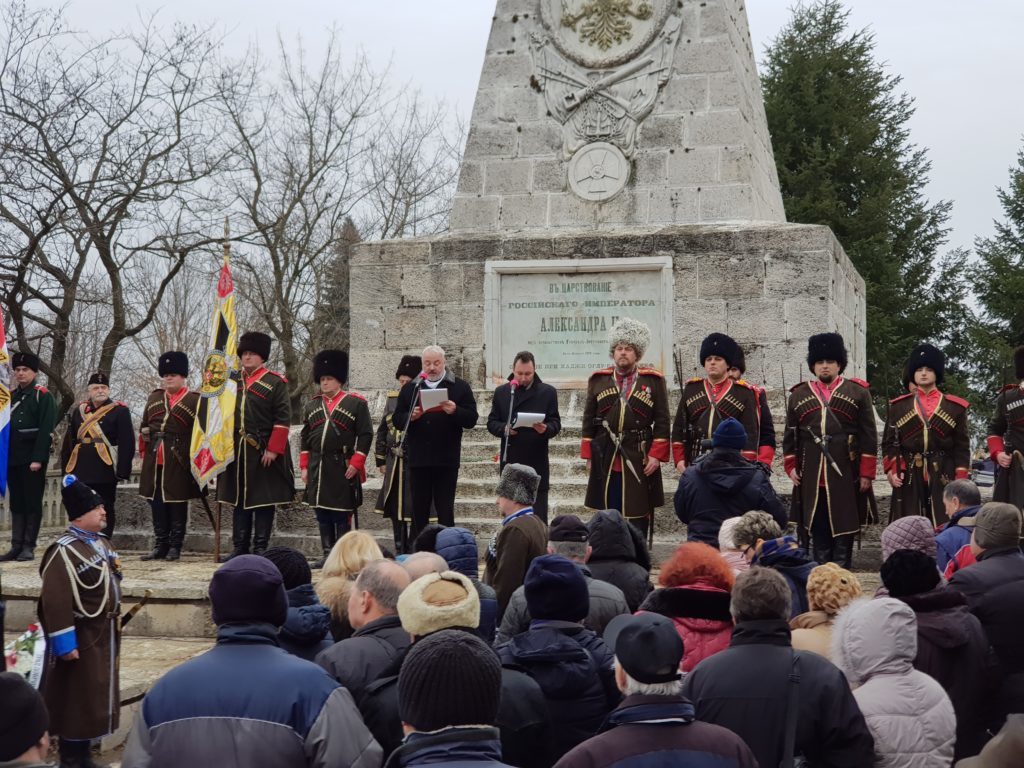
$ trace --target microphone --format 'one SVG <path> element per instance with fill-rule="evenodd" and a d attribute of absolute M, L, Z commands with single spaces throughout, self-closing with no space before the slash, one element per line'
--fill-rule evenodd
<path fill-rule="evenodd" d="M 510 383 L 510 387 L 513 392 L 518 389 L 520 385 L 518 381 L 516 379 L 512 379 L 509 383 Z"/>

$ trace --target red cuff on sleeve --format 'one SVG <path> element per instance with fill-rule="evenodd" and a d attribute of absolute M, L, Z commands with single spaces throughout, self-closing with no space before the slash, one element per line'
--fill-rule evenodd
<path fill-rule="evenodd" d="M 877 472 L 877 457 L 872 455 L 862 455 L 860 465 L 860 476 L 863 478 L 874 479 Z"/>
<path fill-rule="evenodd" d="M 288 448 L 289 426 L 279 424 L 274 426 L 270 437 L 267 444 L 267 449 L 278 454 L 283 454 Z"/>
<path fill-rule="evenodd" d="M 1005 444 L 1004 439 L 1000 436 L 988 436 L 987 443 L 990 457 L 994 462 L 997 458 L 997 454 L 1005 452 Z"/>
<path fill-rule="evenodd" d="M 669 459 L 669 444 L 667 440 L 662 439 L 653 441 L 650 451 L 648 453 L 648 457 L 657 459 L 660 462 L 667 462 Z"/>
<path fill-rule="evenodd" d="M 299 461 L 300 469 L 308 469 L 309 457 L 309 451 L 302 451 L 299 457 Z"/>
<path fill-rule="evenodd" d="M 784 455 L 784 470 L 787 475 L 796 470 L 797 464 L 797 460 L 796 455 Z"/>
<path fill-rule="evenodd" d="M 756 451 L 744 450 L 741 452 L 741 456 L 746 459 L 752 461 L 756 460 L 758 455 Z"/>
<path fill-rule="evenodd" d="M 763 445 L 758 448 L 757 456 L 757 460 L 769 467 L 772 465 L 775 453 L 775 449 L 771 446 L 767 445 Z"/>
<path fill-rule="evenodd" d="M 960 480 L 969 478 L 969 472 L 967 468 L 957 468 L 955 474 L 955 479 Z"/>
<path fill-rule="evenodd" d="M 685 460 L 685 449 L 683 443 L 673 441 L 672 446 L 673 463 L 676 464 Z"/>
<path fill-rule="evenodd" d="M 365 470 L 366 457 L 364 454 L 356 452 L 349 460 L 349 464 L 356 467 L 361 473 Z"/>
<path fill-rule="evenodd" d="M 146 450 L 146 442 L 143 438 L 143 435 L 140 433 L 138 437 L 138 453 L 140 458 L 144 458 Z"/>
<path fill-rule="evenodd" d="M 591 459 L 591 448 L 589 439 L 583 439 L 581 443 L 580 452 L 580 457 L 587 460 Z"/>

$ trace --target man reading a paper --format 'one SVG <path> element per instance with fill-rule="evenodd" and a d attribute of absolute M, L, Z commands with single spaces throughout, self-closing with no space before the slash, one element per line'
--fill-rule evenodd
<path fill-rule="evenodd" d="M 423 373 L 401 389 L 393 419 L 394 425 L 408 425 L 403 451 L 409 471 L 413 519 L 410 541 L 427 524 L 433 503 L 439 524 L 454 526 L 454 504 L 461 454 L 462 430 L 473 428 L 478 420 L 477 406 L 470 385 L 447 370 L 444 350 L 437 346 L 427 346 L 422 353 Z"/>
<path fill-rule="evenodd" d="M 549 464 L 548 443 L 562 429 L 558 407 L 557 392 L 553 386 L 543 383 L 537 374 L 534 355 L 526 350 L 516 355 L 509 381 L 495 389 L 487 422 L 488 431 L 500 439 L 500 469 L 509 463 L 528 465 L 536 470 L 540 477 L 540 483 L 533 507 L 535 513 L 546 524 L 548 516 Z"/>

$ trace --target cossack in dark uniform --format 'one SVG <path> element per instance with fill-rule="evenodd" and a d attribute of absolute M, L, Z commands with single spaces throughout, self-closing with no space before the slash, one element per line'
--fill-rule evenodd
<path fill-rule="evenodd" d="M 869 386 L 866 381 L 841 376 L 847 365 L 847 354 L 842 336 L 835 333 L 812 335 L 808 341 L 807 365 L 813 374 L 815 362 L 830 360 L 838 363 L 839 375 L 827 384 L 817 378 L 797 384 L 790 390 L 783 443 L 784 467 L 787 475 L 796 470 L 801 481 L 794 488 L 790 517 L 796 523 L 802 538 L 809 535 L 817 562 L 837 562 L 847 568 L 851 565 L 854 535 L 866 521 L 862 519 L 862 511 L 868 508 L 859 501 L 861 478 L 874 479 L 877 468 L 878 437 Z"/>
<path fill-rule="evenodd" d="M 139 490 L 141 496 L 150 501 L 154 531 L 154 548 L 148 555 L 141 556 L 143 560 L 161 559 L 178 560 L 180 556 L 187 528 L 189 499 L 200 498 L 201 494 L 190 467 L 190 443 L 200 398 L 199 393 L 190 391 L 184 384 L 172 393 L 166 388 L 153 389 L 147 401 L 139 431 L 139 451 L 142 456 Z M 158 372 L 161 377 L 168 375 L 188 377 L 188 357 L 178 350 L 162 353 L 158 360 Z"/>
<path fill-rule="evenodd" d="M 324 559 L 338 539 L 351 529 L 352 517 L 362 503 L 362 484 L 365 480 L 365 464 L 373 439 L 373 429 L 368 404 L 363 396 L 340 388 L 348 379 L 348 354 L 339 350 L 324 350 L 314 357 L 314 381 L 320 382 L 327 377 L 333 378 L 339 385 L 338 391 L 332 395 L 322 393 L 312 397 L 305 407 L 302 418 L 300 465 L 306 476 L 304 501 L 315 508 Z M 350 467 L 356 472 L 352 478 L 346 477 Z"/>
<path fill-rule="evenodd" d="M 62 445 L 61 458 L 64 474 L 73 474 L 103 498 L 108 522 L 103 532 L 108 539 L 112 538 L 116 522 L 115 509 L 117 483 L 130 479 L 136 448 L 135 434 L 130 410 L 124 402 L 111 400 L 108 396 L 104 401 L 96 403 L 88 399 L 80 403 L 72 410 L 69 426 Z M 101 385 L 109 387 L 109 376 L 101 371 L 91 374 L 88 385 Z"/>
<path fill-rule="evenodd" d="M 703 377 L 690 378 L 683 386 L 672 429 L 672 450 L 674 463 L 684 462 L 687 467 L 707 450 L 704 441 L 710 441 L 716 427 L 727 418 L 733 418 L 740 422 L 746 432 L 747 440 L 741 455 L 750 460 L 757 459 L 760 428 L 758 417 L 758 396 L 754 389 L 744 381 L 725 377 L 717 385 Z M 740 348 L 732 338 L 722 333 L 712 333 L 703 340 L 699 355 L 701 366 L 711 356 L 723 357 L 729 367 L 736 367 L 741 357 Z"/>
<path fill-rule="evenodd" d="M 913 393 L 891 400 L 883 441 L 884 469 L 901 477 L 903 483 L 893 489 L 891 519 L 915 515 L 927 516 L 936 527 L 949 521 L 942 500 L 944 488 L 950 481 L 969 477 L 970 448 L 967 419 L 968 402 L 956 396 L 942 393 L 937 387 L 943 382 L 945 355 L 931 344 L 921 344 L 911 354 L 907 369 L 915 372 L 924 366 L 936 372 L 936 387 L 926 391 L 920 387 Z"/>
<path fill-rule="evenodd" d="M 29 561 L 33 559 L 42 517 L 42 502 L 53 433 L 57 417 L 56 403 L 53 396 L 45 387 L 34 383 L 34 381 L 24 386 L 15 386 L 11 392 L 10 437 L 8 460 L 8 494 L 12 522 L 10 550 L 0 557 L 0 561 L 18 560 Z M 11 355 L 12 368 L 25 367 L 37 373 L 39 369 L 39 358 L 32 353 L 16 352 Z M 34 463 L 40 465 L 35 469 L 31 468 Z"/>
<path fill-rule="evenodd" d="M 1015 374 L 1018 383 L 1004 386 L 996 400 L 995 412 L 989 426 L 987 443 L 990 456 L 997 465 L 995 487 L 993 493 L 993 501 L 1012 503 L 1019 508 L 1024 508 L 1024 346 L 1017 348 L 1014 353 Z M 1001 453 L 1009 454 L 1011 464 L 1005 468 L 997 464 Z"/>
<path fill-rule="evenodd" d="M 661 465 L 651 474 L 645 475 L 644 470 L 648 457 L 665 463 L 669 458 L 669 424 L 667 387 L 662 373 L 653 368 L 638 366 L 628 373 L 621 373 L 614 366 L 594 372 L 589 379 L 582 423 L 581 457 L 591 463 L 584 506 L 595 510 L 616 509 L 646 536 L 655 509 L 665 504 Z M 639 362 L 650 341 L 650 332 L 646 325 L 630 318 L 622 318 L 612 328 L 609 335 L 610 351 L 621 345 L 634 347 Z"/>
<path fill-rule="evenodd" d="M 742 378 L 746 371 L 745 356 L 743 349 L 739 348 L 738 362 L 734 365 L 740 375 L 736 378 L 753 390 L 756 396 L 758 429 L 757 460 L 770 471 L 773 463 L 777 444 L 773 417 L 768 402 L 765 388 L 754 384 Z"/>
<path fill-rule="evenodd" d="M 477 405 L 470 385 L 446 368 L 443 376 L 437 383 L 427 380 L 409 382 L 401 389 L 393 419 L 398 424 L 406 424 L 411 411 L 419 405 L 420 390 L 433 387 L 447 389 L 448 399 L 455 403 L 455 411 L 449 415 L 439 408 L 425 411 L 420 418 L 411 421 L 403 448 L 410 473 L 414 521 L 410 536 L 414 540 L 435 511 L 440 525 L 455 526 L 454 503 L 461 457 L 461 447 L 463 432 L 474 427 L 478 419 Z"/>
<path fill-rule="evenodd" d="M 375 507 L 376 512 L 391 520 L 396 552 L 405 554 L 409 546 L 409 526 L 413 521 L 411 487 L 405 462 L 399 447 L 405 423 L 395 424 L 394 415 L 398 403 L 399 389 L 388 391 L 382 417 L 377 429 L 374 449 L 376 466 L 383 476 Z M 422 369 L 422 359 L 417 355 L 403 355 L 395 373 L 400 387 L 419 376 Z M 436 522 L 436 515 L 431 515 L 430 522 Z"/>
<path fill-rule="evenodd" d="M 46 637 L 45 662 L 40 686 L 50 717 L 50 733 L 60 735 L 61 765 L 88 765 L 89 741 L 117 731 L 121 704 L 119 692 L 120 608 L 120 566 L 117 554 L 103 534 L 77 527 L 76 521 L 105 503 L 94 490 L 71 475 L 63 480 L 62 497 L 71 524 L 65 534 L 47 548 L 41 561 L 40 573 L 42 582 L 38 607 L 40 622 Z M 78 658 L 65 658 L 75 651 Z"/>
<path fill-rule="evenodd" d="M 293 502 L 295 495 L 293 471 L 289 443 L 291 412 L 287 380 L 282 374 L 267 369 L 264 364 L 270 353 L 271 339 L 264 333 L 250 332 L 240 336 L 237 349 L 239 355 L 247 351 L 257 354 L 261 359 L 261 364 L 250 372 L 241 371 L 237 376 L 239 383 L 235 417 L 234 460 L 218 478 L 217 499 L 233 506 L 233 550 L 230 556 L 249 553 L 251 536 L 253 552 L 261 555 L 268 547 L 272 532 L 276 505 Z M 261 462 L 266 451 L 277 454 L 269 466 L 264 467 Z"/>
<path fill-rule="evenodd" d="M 499 470 L 507 463 L 521 464 L 533 467 L 541 478 L 536 500 L 533 505 L 534 512 L 546 523 L 548 518 L 548 498 L 550 475 L 548 443 L 561 431 L 561 421 L 558 405 L 557 391 L 552 385 L 546 384 L 535 374 L 530 386 L 517 386 L 513 397 L 511 383 L 503 384 L 494 390 L 491 410 L 487 420 L 488 431 L 493 435 L 500 438 L 499 455 Z M 530 427 L 516 429 L 516 419 L 519 413 L 543 413 L 545 429 L 543 434 Z M 512 407 L 512 429 L 515 433 L 509 440 L 505 435 L 505 428 L 509 421 L 510 403 Z M 506 453 L 506 439 L 509 445 Z"/>

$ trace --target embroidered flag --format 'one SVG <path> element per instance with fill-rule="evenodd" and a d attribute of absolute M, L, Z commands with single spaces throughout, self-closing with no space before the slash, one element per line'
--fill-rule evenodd
<path fill-rule="evenodd" d="M 234 427 L 237 392 L 237 379 L 232 376 L 240 369 L 237 351 L 237 329 L 234 305 L 234 289 L 229 260 L 229 244 L 225 241 L 223 263 L 217 282 L 211 334 L 211 346 L 205 360 L 199 393 L 200 399 L 191 441 L 190 454 L 193 474 L 200 488 L 204 488 L 234 460 Z"/>

